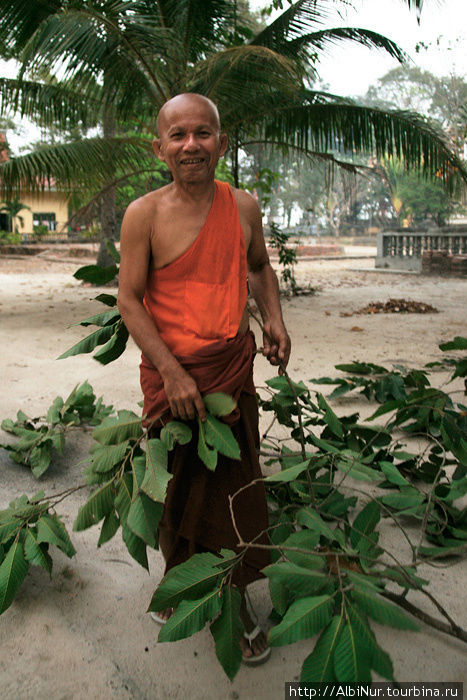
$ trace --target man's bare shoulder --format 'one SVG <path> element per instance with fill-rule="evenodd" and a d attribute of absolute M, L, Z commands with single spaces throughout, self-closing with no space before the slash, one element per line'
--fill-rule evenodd
<path fill-rule="evenodd" d="M 232 187 L 232 190 L 240 212 L 252 222 L 256 221 L 258 217 L 261 218 L 261 213 L 256 199 L 248 192 L 244 190 Z"/>
<path fill-rule="evenodd" d="M 170 184 L 158 189 L 150 192 L 136 199 L 128 205 L 125 216 L 129 218 L 143 221 L 151 219 L 156 215 L 158 210 L 164 202 L 170 191 Z"/>

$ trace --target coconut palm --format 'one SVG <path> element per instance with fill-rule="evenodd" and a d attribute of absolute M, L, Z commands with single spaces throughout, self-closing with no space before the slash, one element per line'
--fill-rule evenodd
<path fill-rule="evenodd" d="M 30 211 L 30 207 L 23 203 L 19 201 L 19 198 L 17 196 L 12 199 L 4 202 L 0 208 L 0 213 L 5 213 L 8 218 L 8 226 L 9 232 L 13 232 L 13 224 L 15 219 L 17 219 L 22 227 L 24 226 L 24 221 L 23 217 L 19 215 L 19 212 L 26 209 Z M 15 232 L 17 232 L 17 227 L 15 227 Z"/>
<path fill-rule="evenodd" d="M 206 95 L 217 102 L 232 145 L 233 174 L 238 183 L 238 149 L 259 142 L 281 149 L 293 149 L 308 156 L 346 165 L 354 153 L 373 152 L 378 156 L 393 155 L 429 174 L 439 173 L 447 182 L 454 168 L 466 178 L 460 162 L 450 150 L 445 138 L 418 115 L 369 107 L 312 88 L 318 74 L 319 56 L 338 42 L 351 41 L 385 51 L 402 62 L 406 56 L 394 42 L 374 32 L 354 27 L 324 28 L 324 22 L 334 0 L 298 0 L 258 32 L 239 18 L 239 4 L 234 0 L 43 0 L 37 4 L 27 0 L 11 0 L 0 5 L 0 42 L 16 52 L 23 65 L 17 80 L 0 80 L 0 107 L 38 120 L 45 126 L 56 124 L 65 129 L 78 124 L 84 129 L 101 124 L 102 135 L 43 147 L 1 165 L 1 187 L 6 193 L 23 188 L 36 189 L 53 176 L 56 186 L 66 189 L 79 187 L 104 199 L 103 236 L 114 238 L 114 186 L 137 173 L 150 172 L 153 167 L 151 142 L 156 132 L 157 111 L 169 97 L 188 90 Z M 45 69 L 61 78 L 44 81 L 27 78 Z M 408 6 L 421 10 L 422 0 L 406 0 Z M 131 126 L 131 135 L 118 130 L 122 121 Z"/>

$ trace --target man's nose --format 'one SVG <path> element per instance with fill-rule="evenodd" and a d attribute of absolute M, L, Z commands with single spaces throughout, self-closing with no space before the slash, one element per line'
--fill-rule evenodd
<path fill-rule="evenodd" d="M 187 134 L 184 141 L 184 149 L 187 150 L 196 150 L 198 147 L 198 141 L 195 134 Z"/>

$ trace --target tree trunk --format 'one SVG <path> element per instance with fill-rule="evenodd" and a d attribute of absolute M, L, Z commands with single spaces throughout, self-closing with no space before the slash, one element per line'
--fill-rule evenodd
<path fill-rule="evenodd" d="M 105 191 L 101 198 L 100 205 L 100 221 L 101 229 L 100 244 L 97 261 L 97 265 L 105 267 L 111 265 L 115 262 L 108 251 L 106 243 L 107 240 L 115 241 L 117 239 L 116 222 L 116 196 L 115 187 L 111 187 Z M 115 136 L 116 132 L 116 128 L 115 121 L 112 114 L 107 110 L 104 115 L 103 124 L 103 132 L 104 138 L 110 138 Z"/>

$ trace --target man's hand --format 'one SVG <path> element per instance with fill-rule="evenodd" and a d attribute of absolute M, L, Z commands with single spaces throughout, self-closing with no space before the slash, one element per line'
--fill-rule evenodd
<path fill-rule="evenodd" d="M 181 367 L 164 377 L 164 387 L 173 417 L 183 420 L 190 420 L 195 419 L 197 414 L 203 423 L 206 419 L 206 409 L 196 383 L 190 375 Z"/>
<path fill-rule="evenodd" d="M 282 322 L 277 322 L 265 321 L 263 328 L 263 355 L 267 357 L 270 363 L 275 366 L 280 365 L 279 370 L 280 375 L 284 374 L 284 370 L 288 364 L 291 348 L 291 343 L 290 338 Z"/>

